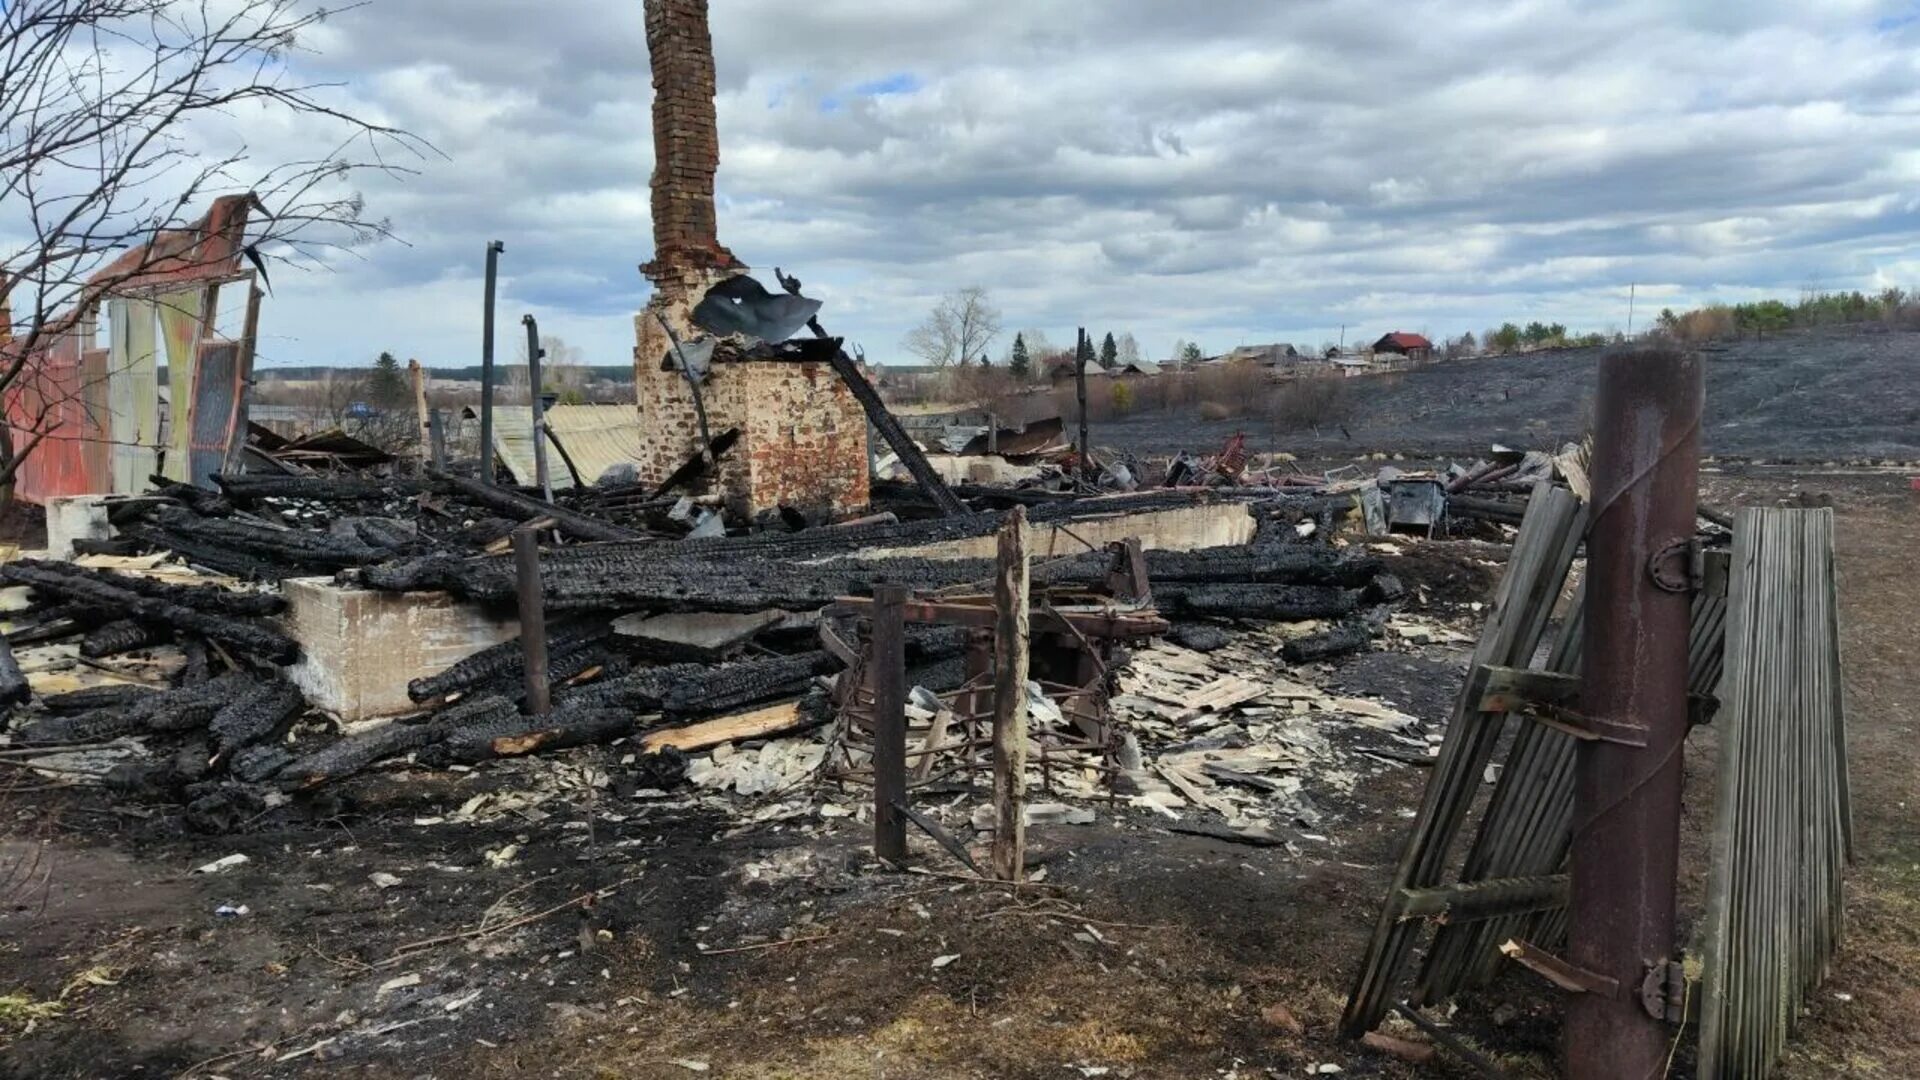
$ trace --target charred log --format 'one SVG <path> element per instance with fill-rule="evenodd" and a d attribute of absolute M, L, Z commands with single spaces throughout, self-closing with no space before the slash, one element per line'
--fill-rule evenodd
<path fill-rule="evenodd" d="M 97 582 L 152 598 L 215 614 L 238 616 L 256 616 L 276 614 L 286 609 L 286 600 L 277 594 L 231 590 L 217 585 L 187 585 L 161 581 L 141 576 L 53 561 L 24 560 L 32 565 L 48 571 Z"/>
<path fill-rule="evenodd" d="M 1268 584 L 1156 584 L 1154 588 L 1155 602 L 1162 612 L 1182 615 L 1257 620 L 1300 620 L 1337 618 L 1351 613 L 1359 603 L 1360 591 L 1324 586 Z"/>
<path fill-rule="evenodd" d="M 102 741 L 142 732 L 182 732 L 206 726 L 220 709 L 250 692 L 258 682 L 250 675 L 233 673 L 202 683 L 162 692 L 151 692 L 125 706 L 103 708 L 77 715 L 44 717 L 20 728 L 14 739 L 24 745 L 53 745 Z"/>
<path fill-rule="evenodd" d="M 282 664 L 292 663 L 299 655 L 298 645 L 277 626 L 263 621 L 210 614 L 167 600 L 152 597 L 90 577 L 59 572 L 31 559 L 0 565 L 0 578 L 138 619 L 205 636 L 226 646 Z"/>
<path fill-rule="evenodd" d="M 0 705 L 24 704 L 31 696 L 31 688 L 14 655 L 11 644 L 6 635 L 0 633 Z"/>
<path fill-rule="evenodd" d="M 162 691 L 134 684 L 105 684 L 48 696 L 41 699 L 40 707 L 44 712 L 56 716 L 74 716 L 96 711 L 126 709 Z"/>
<path fill-rule="evenodd" d="M 524 668 L 524 650 L 519 637 L 477 651 L 437 674 L 413 679 L 408 684 L 408 695 L 414 701 L 421 702 L 481 687 L 505 687 L 521 679 Z M 548 628 L 549 667 L 563 663 L 573 654 L 586 652 L 590 646 L 606 641 L 610 631 L 605 620 L 584 619 L 556 623 Z M 555 682 L 568 678 L 586 669 L 584 665 L 563 674 L 555 672 Z"/>
<path fill-rule="evenodd" d="M 171 640 L 171 633 L 163 626 L 122 618 L 102 625 L 86 633 L 79 647 L 80 656 L 91 658 L 104 658 L 164 643 Z"/>
<path fill-rule="evenodd" d="M 226 517 L 232 514 L 234 508 L 230 500 L 218 492 L 182 482 L 169 480 L 163 476 L 155 475 L 149 478 L 154 487 L 150 490 L 152 495 L 177 501 L 196 514 L 209 517 Z"/>
<path fill-rule="evenodd" d="M 236 779 L 250 783 L 258 783 L 271 779 L 295 759 L 293 754 L 284 747 L 270 744 L 255 744 L 237 751 L 228 763 L 228 770 Z"/>
<path fill-rule="evenodd" d="M 189 535 L 197 545 L 217 547 L 274 565 L 280 578 L 303 573 L 327 572 L 374 563 L 395 554 L 391 550 L 374 547 L 358 539 L 341 538 L 314 530 L 279 528 L 240 519 L 203 518 L 175 508 L 161 507 L 153 513 L 153 523 L 170 532 Z"/>
<path fill-rule="evenodd" d="M 466 727 L 478 727 L 519 716 L 515 702 L 500 696 L 483 696 L 463 701 L 418 723 L 391 723 L 344 739 L 290 763 L 277 776 L 275 780 L 288 790 L 312 788 L 353 774 L 378 761 L 426 747 Z"/>
<path fill-rule="evenodd" d="M 1289 663 L 1304 663 L 1333 658 L 1366 649 L 1379 635 L 1387 617 L 1387 609 L 1379 608 L 1360 616 L 1346 619 L 1328 630 L 1287 641 L 1282 648 L 1282 655 Z"/>
<path fill-rule="evenodd" d="M 1201 623 L 1182 623 L 1174 626 L 1168 634 L 1168 638 L 1183 647 L 1204 653 L 1212 652 L 1231 643 L 1233 636 L 1220 627 Z"/>
<path fill-rule="evenodd" d="M 434 479 L 439 485 L 463 498 L 520 521 L 550 517 L 560 531 L 583 540 L 630 540 L 642 535 L 635 531 L 515 493 L 500 487 L 446 473 L 434 473 Z"/>
<path fill-rule="evenodd" d="M 420 495 L 427 486 L 416 479 L 399 477 L 376 479 L 353 476 L 296 476 L 248 473 L 217 475 L 212 478 L 231 501 L 250 503 L 264 499 L 275 499 L 322 502 L 344 502 L 365 501 L 388 502 Z"/>
<path fill-rule="evenodd" d="M 264 682 L 243 696 L 222 707 L 209 721 L 209 730 L 213 738 L 216 755 L 224 759 L 239 750 L 277 734 L 289 723 L 305 711 L 306 703 L 299 690 L 290 683 L 277 679 Z"/>

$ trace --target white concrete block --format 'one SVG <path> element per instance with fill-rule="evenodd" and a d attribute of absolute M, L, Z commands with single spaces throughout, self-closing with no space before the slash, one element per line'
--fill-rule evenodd
<path fill-rule="evenodd" d="M 282 583 L 290 605 L 283 619 L 302 649 L 303 659 L 288 669 L 288 675 L 313 705 L 347 722 L 418 712 L 420 708 L 407 697 L 408 680 L 439 673 L 473 652 L 519 635 L 518 618 L 501 615 L 441 592 L 391 593 L 343 587 L 326 578 L 299 578 Z"/>

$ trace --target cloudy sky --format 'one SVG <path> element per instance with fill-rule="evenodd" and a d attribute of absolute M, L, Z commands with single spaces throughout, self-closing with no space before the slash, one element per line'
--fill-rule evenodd
<path fill-rule="evenodd" d="M 1661 306 L 1839 288 L 1920 287 L 1920 0 L 1646 2 L 1302 0 L 895 0 L 715 0 L 712 19 L 719 78 L 721 239 L 754 268 L 796 271 L 827 305 L 822 321 L 879 360 L 902 358 L 901 338 L 942 292 L 974 283 L 990 289 L 1008 329 L 1039 327 L 1058 345 L 1078 326 L 1135 333 L 1151 357 L 1190 337 L 1212 353 L 1252 342 L 1357 340 L 1401 328 L 1441 336 L 1534 317 L 1583 330 L 1625 328 L 1632 282 L 1641 324 Z M 484 244 L 505 241 L 500 333 L 517 335 L 523 311 L 598 363 L 627 362 L 649 255 L 650 85 L 639 0 L 372 0 L 306 38 L 299 73 L 342 82 L 342 102 L 426 137 L 441 152 L 404 180 L 364 180 L 369 212 L 389 219 L 400 238 L 318 272 L 282 276 L 263 323 L 263 362 L 353 364 L 385 348 L 439 366 L 476 362 Z M 305 130 L 252 132 L 259 153 L 299 145 Z"/>

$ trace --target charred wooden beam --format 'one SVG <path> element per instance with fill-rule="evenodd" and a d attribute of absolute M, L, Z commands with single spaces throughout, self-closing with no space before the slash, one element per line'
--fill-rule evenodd
<path fill-rule="evenodd" d="M 275 778 L 286 790 L 304 790 L 347 777 L 383 759 L 426 747 L 468 727 L 480 727 L 519 717 L 518 705 L 509 698 L 492 695 L 467 699 L 418 723 L 393 722 L 346 738 L 286 765 Z"/>
<path fill-rule="evenodd" d="M 243 748 L 271 737 L 306 710 L 306 702 L 299 690 L 290 683 L 276 679 L 262 682 L 255 688 L 221 708 L 210 720 L 209 727 L 216 755 L 224 759 Z"/>
<path fill-rule="evenodd" d="M 13 653 L 11 644 L 6 635 L 0 633 L 0 705 L 24 704 L 31 696 L 30 686 Z"/>
<path fill-rule="evenodd" d="M 246 503 L 267 499 L 325 502 L 390 501 L 395 499 L 417 496 L 427 490 L 427 485 L 419 480 L 407 477 L 371 478 L 356 476 L 301 476 L 245 473 L 216 475 L 212 478 L 230 500 Z"/>
<path fill-rule="evenodd" d="M 161 691 L 145 686 L 133 684 L 105 684 L 43 697 L 38 706 L 45 713 L 56 716 L 74 716 L 102 710 L 117 710 L 126 708 Z"/>
<path fill-rule="evenodd" d="M 1361 596 L 1361 590 L 1312 585 L 1258 584 L 1209 584 L 1155 583 L 1155 598 L 1161 610 L 1185 616 L 1201 616 L 1261 620 L 1297 620 L 1337 618 L 1355 611 Z"/>
<path fill-rule="evenodd" d="M 185 585 L 104 569 L 84 567 L 73 563 L 38 560 L 21 560 L 26 563 L 51 572 L 94 581 L 156 599 L 215 614 L 235 616 L 257 616 L 277 614 L 286 609 L 286 599 L 279 594 L 230 590 L 217 585 Z"/>
<path fill-rule="evenodd" d="M 79 651 L 81 656 L 94 659 L 112 656 L 171 641 L 171 633 L 165 626 L 131 619 L 119 619 L 99 626 L 88 632 L 81 641 Z"/>
<path fill-rule="evenodd" d="M 151 693 L 124 706 L 104 708 L 73 716 L 46 716 L 23 726 L 13 734 L 21 745 L 53 745 L 102 741 L 143 732 L 185 732 L 206 726 L 221 709 L 250 693 L 259 683 L 252 675 L 231 673 L 209 681 L 162 692 Z"/>
<path fill-rule="evenodd" d="M 519 639 L 515 638 L 477 651 L 437 674 L 413 679 L 408 684 L 408 695 L 413 701 L 422 702 L 456 693 L 468 692 L 484 687 L 495 692 L 510 693 L 521 678 L 524 667 L 524 655 Z M 548 628 L 549 663 L 556 681 L 564 680 L 584 670 L 584 666 L 566 670 L 569 657 L 589 652 L 592 646 L 603 644 L 609 636 L 609 624 L 600 619 L 578 619 L 555 623 Z"/>
<path fill-rule="evenodd" d="M 498 487 L 448 473 L 432 473 L 437 484 L 461 497 L 522 522 L 542 518 L 552 518 L 560 531 L 583 540 L 611 541 L 636 539 L 644 535 L 631 529 L 569 510 Z"/>

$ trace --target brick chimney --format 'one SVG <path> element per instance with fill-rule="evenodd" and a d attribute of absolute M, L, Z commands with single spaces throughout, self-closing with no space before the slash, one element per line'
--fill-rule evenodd
<path fill-rule="evenodd" d="M 651 181 L 656 257 L 641 269 L 659 288 L 670 289 L 682 283 L 686 271 L 736 271 L 745 269 L 718 240 L 714 196 L 719 151 L 715 103 L 716 82 L 707 0 L 645 0 L 646 39 L 652 63 L 654 98 L 652 109 L 656 163 Z"/>

